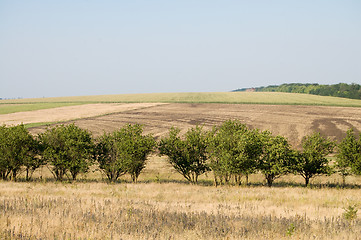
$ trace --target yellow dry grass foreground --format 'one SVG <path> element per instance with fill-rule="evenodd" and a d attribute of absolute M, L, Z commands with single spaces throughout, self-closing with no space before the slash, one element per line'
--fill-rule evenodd
<path fill-rule="evenodd" d="M 347 189 L 288 187 L 281 188 L 225 186 L 218 187 L 208 186 L 199 186 L 177 183 L 146 183 L 132 184 L 128 183 L 108 184 L 100 182 L 56 183 L 26 183 L 0 182 L 0 239 L 7 239 L 361 239 L 361 219 L 348 220 L 343 217 L 344 208 L 350 205 L 361 204 L 359 189 Z"/>
<path fill-rule="evenodd" d="M 129 176 L 124 176 L 120 182 L 113 184 L 106 183 L 105 177 L 97 171 L 92 171 L 85 175 L 81 175 L 77 182 L 55 182 L 46 167 L 35 173 L 34 182 L 8 182 L 0 181 L 0 239 L 361 239 L 361 218 L 345 219 L 346 208 L 350 206 L 361 206 L 361 178 L 348 176 L 346 188 L 340 187 L 341 179 L 338 175 L 320 177 L 313 179 L 309 188 L 302 187 L 303 179 L 298 176 L 289 175 L 277 180 L 273 188 L 265 187 L 264 178 L 261 174 L 250 175 L 249 186 L 212 186 L 212 174 L 202 175 L 199 186 L 188 184 L 166 161 L 165 157 L 151 156 L 146 168 L 140 176 L 138 184 L 130 183 Z"/>

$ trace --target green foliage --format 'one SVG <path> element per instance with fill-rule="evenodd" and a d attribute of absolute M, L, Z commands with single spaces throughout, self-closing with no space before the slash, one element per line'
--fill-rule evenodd
<path fill-rule="evenodd" d="M 304 137 L 302 141 L 303 152 L 297 152 L 297 163 L 293 166 L 295 171 L 302 176 L 305 180 L 306 187 L 309 183 L 310 178 L 320 174 L 331 174 L 331 169 L 328 164 L 329 162 L 326 156 L 333 152 L 335 146 L 335 142 L 328 139 L 322 137 L 320 133 L 314 133 Z"/>
<path fill-rule="evenodd" d="M 197 126 L 194 128 L 192 128 L 187 131 L 183 139 L 179 136 L 180 130 L 176 128 L 171 128 L 169 132 L 169 136 L 162 138 L 159 144 L 159 150 L 161 155 L 166 155 L 171 165 L 181 174 L 189 181 L 194 184 L 198 182 L 198 177 L 202 174 L 208 171 L 209 169 L 206 163 L 207 159 L 207 133 L 203 131 L 202 127 Z"/>
<path fill-rule="evenodd" d="M 352 221 L 357 218 L 357 211 L 358 213 L 357 205 L 355 204 L 353 205 L 352 204 L 348 205 L 348 206 L 344 208 L 344 212 L 343 215 L 344 219 L 349 220 L 347 221 Z"/>
<path fill-rule="evenodd" d="M 357 140 L 354 134 L 354 130 L 353 129 L 349 129 L 346 134 L 346 136 L 341 142 L 338 146 L 338 151 L 336 161 L 336 166 L 338 171 L 341 175 L 343 179 L 343 183 L 345 186 L 345 177 L 351 174 L 352 163 L 356 161 L 360 154 L 358 148 L 359 148 Z"/>
<path fill-rule="evenodd" d="M 296 228 L 295 227 L 294 223 L 291 223 L 287 229 L 286 233 L 287 235 L 287 236 L 291 237 L 294 233 Z"/>
<path fill-rule="evenodd" d="M 346 98 L 355 99 L 361 99 L 361 85 L 355 83 L 351 84 L 342 83 L 331 85 L 308 84 L 294 83 L 289 84 L 284 84 L 277 86 L 274 85 L 272 86 L 256 88 L 255 90 L 261 92 L 278 92 L 301 93 L 312 94 L 314 95 L 329 96 Z"/>
<path fill-rule="evenodd" d="M 118 156 L 117 152 L 116 143 L 116 139 L 111 135 L 113 134 L 108 134 L 104 133 L 103 135 L 98 138 L 95 146 L 94 157 L 98 163 L 100 168 L 105 174 L 110 182 L 115 182 L 118 178 L 126 173 L 126 169 L 121 160 Z"/>
<path fill-rule="evenodd" d="M 13 180 L 16 180 L 17 176 L 21 169 L 21 167 L 25 165 L 28 171 L 33 171 L 41 165 L 41 161 L 37 157 L 36 155 L 38 147 L 36 140 L 32 136 L 25 128 L 23 124 L 12 127 L 1 126 L 0 129 L 0 177 L 4 179 L 8 178 L 11 173 Z M 27 173 L 27 181 L 30 177 Z"/>
<path fill-rule="evenodd" d="M 336 165 L 338 170 L 343 177 L 344 180 L 347 175 L 353 174 L 361 175 L 361 137 L 356 138 L 355 134 L 353 129 L 349 129 L 346 134 L 346 136 L 341 142 L 338 146 L 338 150 L 337 159 Z"/>
<path fill-rule="evenodd" d="M 261 133 L 263 149 L 261 157 L 259 159 L 258 165 L 257 167 L 265 176 L 268 186 L 271 187 L 275 179 L 276 179 L 285 174 L 289 172 L 292 166 L 294 158 L 294 152 L 288 142 L 287 139 L 281 136 L 272 136 L 271 132 L 265 131 Z"/>
<path fill-rule="evenodd" d="M 91 135 L 89 131 L 81 129 L 73 124 L 68 125 L 62 125 L 47 129 L 44 133 L 39 136 L 40 141 L 43 148 L 43 157 L 50 163 L 51 167 L 50 169 L 57 180 L 62 181 L 65 175 L 69 171 L 75 181 L 78 174 L 87 172 L 91 163 L 91 156 L 93 148 L 93 143 Z"/>
<path fill-rule="evenodd" d="M 128 124 L 122 128 L 109 134 L 104 133 L 98 140 L 95 149 L 94 157 L 99 164 L 100 169 L 105 173 L 109 181 L 112 182 L 116 181 L 120 176 L 126 173 L 130 174 L 133 182 L 137 182 L 138 177 L 145 166 L 147 157 L 153 150 L 156 145 L 155 138 L 151 135 L 143 135 L 143 129 L 141 125 L 136 124 L 134 125 Z"/>
<path fill-rule="evenodd" d="M 258 131 L 248 129 L 246 125 L 236 120 L 229 120 L 224 122 L 221 126 L 214 128 L 209 138 L 208 150 L 210 154 L 210 167 L 214 173 L 215 177 L 215 184 L 224 182 L 227 183 L 234 177 L 236 184 L 241 184 L 240 178 L 242 174 L 247 176 L 255 171 L 256 162 L 262 151 L 262 145 L 259 136 Z"/>

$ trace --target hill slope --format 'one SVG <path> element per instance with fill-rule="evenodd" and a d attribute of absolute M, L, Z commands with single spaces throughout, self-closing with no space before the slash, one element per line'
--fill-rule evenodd
<path fill-rule="evenodd" d="M 52 108 L 64 106 L 85 104 L 90 103 L 213 103 L 256 104 L 279 105 L 305 105 L 328 106 L 361 107 L 361 100 L 350 99 L 302 94 L 291 93 L 269 92 L 217 92 L 213 93 L 163 93 L 141 94 L 100 95 L 90 96 L 65 97 L 49 98 L 20 99 L 14 100 L 0 100 L 0 114 Z"/>

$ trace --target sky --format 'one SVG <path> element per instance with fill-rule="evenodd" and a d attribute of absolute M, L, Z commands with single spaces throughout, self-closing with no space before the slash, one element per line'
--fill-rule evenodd
<path fill-rule="evenodd" d="M 317 83 L 321 84 L 352 83 L 361 84 L 361 1 L 357 0 L 196 0 L 64 0 L 60 1 L 38 0 L 0 0 L 0 98 L 19 98 L 141 93 L 182 92 L 222 92 L 242 88 L 276 85 L 286 83 Z"/>

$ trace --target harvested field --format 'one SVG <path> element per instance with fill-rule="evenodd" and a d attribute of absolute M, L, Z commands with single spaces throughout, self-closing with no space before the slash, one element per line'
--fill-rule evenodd
<path fill-rule="evenodd" d="M 176 126 L 185 131 L 189 128 L 198 124 L 210 128 L 215 125 L 219 124 L 228 119 L 238 119 L 253 128 L 257 128 L 263 130 L 270 130 L 275 134 L 279 134 L 288 138 L 293 145 L 299 146 L 302 137 L 314 131 L 318 131 L 325 135 L 338 140 L 345 136 L 346 130 L 353 126 L 358 133 L 361 129 L 361 108 L 321 106 L 269 105 L 239 104 L 190 104 L 172 103 L 170 104 L 117 104 L 103 105 L 109 107 L 108 113 L 111 112 L 111 108 L 114 107 L 113 114 L 108 114 L 104 116 L 100 116 L 88 117 L 71 121 L 76 123 L 80 127 L 88 129 L 96 136 L 103 133 L 103 131 L 112 131 L 122 126 L 127 123 L 138 123 L 144 125 L 146 133 L 152 132 L 157 138 L 167 134 L 171 126 Z M 98 107 L 99 103 L 94 105 L 84 105 L 79 107 L 95 115 L 96 111 L 91 110 L 92 106 Z M 43 131 L 46 127 L 37 127 L 29 129 L 35 134 Z M 43 122 L 48 121 L 40 115 L 36 113 L 37 121 Z M 62 121 L 61 117 L 54 121 Z M 42 110 L 44 114 L 48 110 Z"/>
<path fill-rule="evenodd" d="M 344 208 L 353 204 L 360 204 L 359 189 L 315 189 L 296 187 L 279 188 L 224 186 L 218 187 L 171 183 L 107 184 L 99 182 L 87 183 L 24 183 L 0 182 L 0 239 L 7 239 L 360 239 L 361 222 L 359 218 L 349 221 L 343 217 Z"/>
<path fill-rule="evenodd" d="M 46 109 L 36 110 L 32 111 L 20 112 L 5 114 L 0 115 L 0 123 L 7 125 L 13 125 L 33 123 L 49 122 L 53 122 L 70 121 L 68 120 L 97 116 L 112 113 L 137 109 L 148 107 L 152 106 L 161 105 L 161 103 L 138 103 L 124 104 L 120 103 L 108 104 L 102 104 L 90 104 L 73 106 L 69 106 Z"/>
<path fill-rule="evenodd" d="M 69 103 L 77 103 L 81 104 L 88 103 L 150 103 L 158 102 L 167 103 L 206 103 L 251 104 L 287 105 L 301 105 L 326 106 L 361 107 L 361 100 L 306 94 L 275 92 L 193 92 L 188 92 L 186 93 L 155 93 L 133 94 L 103 95 L 84 96 L 64 97 L 40 98 L 8 100 L 1 100 L 0 104 L 5 104 L 14 103 L 18 104 L 23 103 L 31 104 L 44 103 L 60 103 L 64 104 Z"/>

